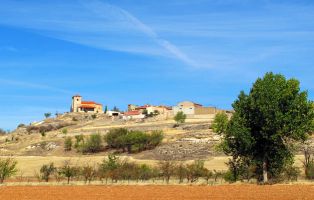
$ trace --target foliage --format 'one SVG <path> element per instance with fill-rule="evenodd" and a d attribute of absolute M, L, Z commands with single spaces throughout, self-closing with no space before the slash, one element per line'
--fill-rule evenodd
<path fill-rule="evenodd" d="M 187 175 L 188 181 L 192 182 L 190 183 L 196 182 L 199 178 L 203 176 L 205 171 L 204 165 L 204 161 L 200 160 L 196 160 L 196 161 L 193 162 L 195 163 L 189 164 L 187 166 Z"/>
<path fill-rule="evenodd" d="M 72 138 L 70 137 L 66 137 L 64 143 L 64 150 L 67 151 L 71 151 L 72 149 Z"/>
<path fill-rule="evenodd" d="M 172 176 L 176 173 L 174 173 L 175 171 L 175 163 L 172 161 L 166 160 L 168 161 L 160 161 L 158 164 L 161 176 L 162 176 L 165 181 L 166 179 L 166 183 L 168 184 L 171 177 Z"/>
<path fill-rule="evenodd" d="M 89 182 L 89 183 L 96 177 L 97 173 L 97 171 L 95 167 L 88 164 L 87 164 L 83 166 L 80 171 L 80 174 L 83 176 L 84 180 L 85 183 Z"/>
<path fill-rule="evenodd" d="M 178 123 L 176 124 L 182 123 L 180 124 L 185 123 L 186 118 L 186 114 L 185 114 L 181 111 L 180 111 L 175 115 L 174 120 Z"/>
<path fill-rule="evenodd" d="M 66 135 L 68 133 L 68 129 L 64 128 L 65 129 L 62 129 L 61 133 L 62 131 L 62 134 Z"/>
<path fill-rule="evenodd" d="M 54 172 L 55 174 L 56 168 L 55 166 L 54 168 L 54 164 L 53 162 L 47 165 L 43 165 L 40 170 L 41 179 L 46 181 L 47 182 L 48 182 L 50 177 Z"/>
<path fill-rule="evenodd" d="M 51 115 L 51 113 L 49 111 L 48 113 L 44 113 L 45 118 L 49 118 Z"/>
<path fill-rule="evenodd" d="M 16 161 L 12 158 L 0 158 L 0 183 L 1 185 L 4 181 L 6 179 L 14 175 L 17 171 L 16 164 L 17 166 L 17 161 Z"/>
<path fill-rule="evenodd" d="M 108 110 L 108 106 L 106 104 L 104 112 L 106 114 Z"/>
<path fill-rule="evenodd" d="M 79 168 L 74 166 L 72 166 L 70 165 L 70 161 L 65 161 L 63 166 L 60 169 L 59 167 L 58 173 L 63 176 L 67 178 L 67 183 L 69 184 L 71 179 L 79 174 Z"/>
<path fill-rule="evenodd" d="M 303 166 L 305 171 L 305 177 L 310 180 L 313 180 L 314 178 L 314 159 L 310 153 L 309 147 L 308 149 L 307 147 L 304 151 L 304 158 L 305 158 L 303 162 Z"/>
<path fill-rule="evenodd" d="M 312 122 L 314 118 L 313 103 L 307 100 L 307 92 L 300 90 L 299 82 L 294 79 L 286 80 L 284 76 L 271 73 L 267 73 L 263 79 L 259 78 L 254 84 L 248 95 L 242 91 L 237 100 L 232 104 L 235 112 L 228 124 L 223 143 L 224 152 L 236 159 L 238 158 L 251 160 L 256 166 L 256 173 L 258 180 L 268 181 L 268 178 L 275 178 L 282 173 L 285 166 L 289 163 L 293 162 L 293 142 L 306 140 L 312 128 Z"/>
<path fill-rule="evenodd" d="M 139 131 L 129 131 L 126 129 L 114 129 L 109 131 L 109 133 L 105 136 L 105 140 L 109 147 L 112 148 L 121 149 L 123 152 L 128 151 L 128 153 L 136 152 L 140 152 L 148 149 L 152 149 L 156 147 L 156 146 L 160 144 L 163 138 L 163 133 L 160 131 L 154 131 L 150 134 Z"/>
<path fill-rule="evenodd" d="M 102 150 L 103 146 L 102 145 L 102 139 L 100 134 L 91 134 L 84 144 L 83 143 L 80 150 L 84 153 L 96 153 Z"/>
<path fill-rule="evenodd" d="M 284 180 L 285 179 L 289 181 L 297 181 L 299 176 L 300 176 L 301 172 L 299 168 L 291 165 L 288 165 L 288 166 L 284 168 L 283 173 Z"/>
<path fill-rule="evenodd" d="M 212 127 L 214 132 L 218 134 L 221 134 L 226 133 L 227 128 L 228 124 L 228 115 L 226 113 L 222 112 L 217 114 L 216 115 L 213 122 Z"/>
<path fill-rule="evenodd" d="M 75 135 L 74 138 L 75 136 L 75 141 L 74 148 L 78 149 L 79 151 L 79 147 L 83 145 L 84 145 L 84 135 L 80 134 L 81 135 Z"/>
<path fill-rule="evenodd" d="M 95 114 L 93 114 L 91 115 L 92 119 L 96 119 L 97 117 L 97 115 Z"/>

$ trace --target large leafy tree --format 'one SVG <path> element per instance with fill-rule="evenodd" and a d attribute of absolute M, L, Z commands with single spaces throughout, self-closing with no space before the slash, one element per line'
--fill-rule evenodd
<path fill-rule="evenodd" d="M 262 78 L 258 78 L 248 94 L 241 92 L 237 100 L 232 104 L 235 112 L 230 121 L 226 130 L 223 148 L 225 153 L 232 156 L 234 160 L 250 160 L 256 165 L 256 172 L 260 180 L 268 183 L 268 178 L 274 177 L 282 172 L 286 165 L 293 163 L 293 148 L 296 141 L 305 141 L 313 127 L 312 124 L 314 117 L 313 106 L 313 102 L 308 100 L 308 96 L 306 91 L 301 91 L 299 81 L 295 79 L 291 79 L 287 80 L 284 76 L 279 74 L 268 73 Z"/>

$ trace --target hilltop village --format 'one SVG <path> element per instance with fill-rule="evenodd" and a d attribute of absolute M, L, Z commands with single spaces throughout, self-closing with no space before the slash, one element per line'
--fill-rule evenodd
<path fill-rule="evenodd" d="M 71 112 L 76 113 L 101 114 L 105 114 L 110 117 L 114 118 L 118 118 L 126 120 L 130 120 L 143 119 L 149 117 L 157 116 L 161 119 L 169 119 L 174 117 L 180 111 L 184 113 L 188 117 L 186 118 L 201 119 L 210 118 L 214 115 L 219 112 L 227 112 L 229 111 L 219 109 L 215 107 L 207 107 L 195 102 L 187 101 L 183 101 L 174 106 L 158 105 L 152 105 L 148 104 L 139 106 L 133 104 L 129 104 L 127 111 L 123 112 L 116 108 L 112 110 L 108 110 L 106 105 L 105 109 L 102 104 L 91 101 L 83 101 L 83 97 L 80 95 L 75 95 L 72 97 Z"/>

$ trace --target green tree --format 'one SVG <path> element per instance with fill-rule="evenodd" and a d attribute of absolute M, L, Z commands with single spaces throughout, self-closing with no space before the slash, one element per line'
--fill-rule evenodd
<path fill-rule="evenodd" d="M 72 138 L 70 137 L 66 137 L 64 143 L 64 150 L 67 151 L 71 151 L 72 149 Z"/>
<path fill-rule="evenodd" d="M 17 163 L 13 158 L 0 158 L 0 183 L 1 185 L 4 181 L 6 179 L 14 175 L 17 171 L 16 167 Z"/>
<path fill-rule="evenodd" d="M 67 183 L 69 184 L 71 179 L 76 176 L 77 176 L 79 172 L 79 168 L 74 166 L 72 166 L 70 165 L 70 161 L 65 161 L 63 166 L 58 170 L 58 173 L 67 178 Z"/>
<path fill-rule="evenodd" d="M 53 162 L 47 165 L 43 165 L 40 170 L 41 178 L 42 179 L 46 181 L 47 182 L 48 182 L 50 177 L 54 172 L 55 174 L 56 168 L 55 166 L 54 168 L 54 164 Z"/>
<path fill-rule="evenodd" d="M 102 139 L 100 135 L 101 134 L 91 134 L 84 144 L 83 143 L 82 149 L 81 149 L 83 153 L 95 153 L 101 151 L 103 146 L 102 145 Z"/>
<path fill-rule="evenodd" d="M 177 123 L 177 124 L 181 123 L 185 123 L 186 118 L 186 114 L 185 114 L 181 111 L 177 112 L 177 113 L 174 118 L 174 119 Z"/>
<path fill-rule="evenodd" d="M 49 118 L 51 115 L 51 113 L 49 111 L 48 113 L 44 113 L 45 118 Z"/>
<path fill-rule="evenodd" d="M 268 178 L 274 178 L 282 173 L 286 166 L 293 163 L 293 144 L 297 141 L 304 141 L 308 138 L 308 134 L 312 128 L 312 122 L 314 118 L 313 103 L 308 100 L 306 91 L 300 91 L 299 81 L 292 79 L 286 80 L 283 75 L 276 75 L 272 73 L 267 73 L 263 78 L 259 78 L 254 84 L 249 94 L 245 94 L 242 90 L 237 100 L 232 104 L 235 112 L 230 121 L 225 134 L 224 133 L 223 149 L 226 154 L 232 156 L 234 160 L 240 158 L 251 160 L 256 166 L 256 174 L 259 180 L 263 180 L 263 182 L 268 182 Z"/>
<path fill-rule="evenodd" d="M 226 113 L 222 112 L 217 114 L 216 115 L 213 122 L 212 127 L 214 132 L 218 134 L 222 134 L 226 132 L 228 124 L 228 115 Z"/>
<path fill-rule="evenodd" d="M 106 114 L 108 110 L 108 106 L 106 104 L 104 112 Z"/>

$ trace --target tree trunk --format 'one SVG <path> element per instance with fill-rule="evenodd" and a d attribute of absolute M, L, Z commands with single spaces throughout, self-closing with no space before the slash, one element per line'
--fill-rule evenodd
<path fill-rule="evenodd" d="M 268 182 L 268 176 L 267 167 L 267 163 L 265 159 L 263 162 L 263 182 L 266 183 Z"/>

